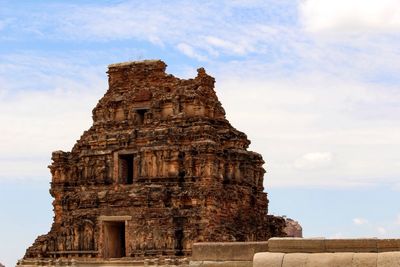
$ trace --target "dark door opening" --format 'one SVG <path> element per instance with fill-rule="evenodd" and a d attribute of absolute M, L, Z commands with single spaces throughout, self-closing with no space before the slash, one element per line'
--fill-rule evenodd
<path fill-rule="evenodd" d="M 174 243 L 175 255 L 178 256 L 183 256 L 184 254 L 184 231 L 183 231 L 186 218 L 182 217 L 174 217 L 173 220 L 175 228 L 174 234 L 175 244 Z"/>
<path fill-rule="evenodd" d="M 149 109 L 137 109 L 136 112 L 137 115 L 136 120 L 136 124 L 138 125 L 142 125 L 144 123 L 145 115 L 148 110 Z"/>
<path fill-rule="evenodd" d="M 104 258 L 120 258 L 126 256 L 125 243 L 125 222 L 104 222 Z"/>
<path fill-rule="evenodd" d="M 119 155 L 119 174 L 120 182 L 124 184 L 132 184 L 133 182 L 133 167 L 134 169 L 133 162 L 134 156 L 131 154 L 128 154 L 124 155 Z"/>
<path fill-rule="evenodd" d="M 176 229 L 175 232 L 175 255 L 178 256 L 182 256 L 184 255 L 183 250 L 183 236 L 184 238 L 183 230 L 181 229 Z"/>

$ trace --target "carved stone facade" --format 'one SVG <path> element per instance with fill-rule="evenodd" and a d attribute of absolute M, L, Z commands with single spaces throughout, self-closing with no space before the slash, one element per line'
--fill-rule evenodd
<path fill-rule="evenodd" d="M 54 222 L 48 234 L 38 237 L 33 245 L 27 250 L 24 258 L 79 257 L 106 258 L 131 257 L 170 257 L 190 255 L 193 242 L 212 241 L 251 241 L 266 240 L 272 236 L 284 236 L 285 222 L 283 218 L 267 215 L 267 194 L 263 192 L 263 160 L 260 154 L 246 150 L 250 143 L 245 134 L 232 127 L 225 117 L 225 113 L 214 91 L 214 79 L 201 68 L 195 78 L 184 80 L 165 73 L 166 65 L 163 61 L 144 61 L 109 65 L 109 89 L 93 110 L 93 126 L 85 131 L 70 152 L 57 151 L 52 154 L 53 163 L 49 166 L 52 176 L 50 193 L 54 198 Z"/>

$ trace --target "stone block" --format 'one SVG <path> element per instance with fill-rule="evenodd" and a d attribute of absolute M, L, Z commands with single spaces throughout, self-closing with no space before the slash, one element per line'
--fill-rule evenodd
<path fill-rule="evenodd" d="M 400 267 L 400 252 L 385 252 L 381 253 L 378 253 L 377 263 L 377 267 Z"/>
<path fill-rule="evenodd" d="M 308 254 L 306 267 L 328 267 L 334 260 L 334 253 L 311 253 L 313 254 Z"/>
<path fill-rule="evenodd" d="M 325 248 L 326 252 L 377 252 L 377 239 L 373 238 L 374 239 L 326 239 L 325 242 Z"/>
<path fill-rule="evenodd" d="M 329 267 L 339 267 L 352 266 L 353 257 L 354 253 L 351 253 L 346 252 L 342 253 L 333 253 L 333 261 L 330 263 Z M 329 254 L 328 252 L 327 254 Z"/>
<path fill-rule="evenodd" d="M 324 244 L 325 239 L 314 239 L 292 238 L 271 238 L 268 242 L 268 252 L 296 253 L 294 252 L 303 253 L 316 253 L 325 251 L 325 242 Z"/>
<path fill-rule="evenodd" d="M 377 242 L 377 248 L 378 252 L 383 252 L 396 251 L 400 251 L 400 239 L 378 239 Z"/>
<path fill-rule="evenodd" d="M 204 261 L 208 260 L 215 261 L 252 261 L 254 254 L 258 252 L 263 252 L 268 251 L 268 242 L 219 242 L 217 243 L 205 242 L 203 243 L 197 243 L 193 244 L 192 251 L 192 259 L 195 261 Z"/>
<path fill-rule="evenodd" d="M 257 253 L 254 255 L 253 262 L 253 267 L 282 267 L 283 260 L 285 255 L 284 253 L 275 253 L 267 252 L 263 252 L 261 253 Z"/>
<path fill-rule="evenodd" d="M 377 266 L 377 262 L 378 254 L 376 253 L 354 253 L 353 256 L 353 262 L 351 266 L 354 267 L 375 267 Z"/>
<path fill-rule="evenodd" d="M 285 254 L 282 267 L 306 267 L 308 255 L 310 254 L 304 253 L 288 253 L 290 254 Z"/>
<path fill-rule="evenodd" d="M 189 265 L 189 267 L 251 267 L 253 266 L 252 261 L 191 261 Z"/>

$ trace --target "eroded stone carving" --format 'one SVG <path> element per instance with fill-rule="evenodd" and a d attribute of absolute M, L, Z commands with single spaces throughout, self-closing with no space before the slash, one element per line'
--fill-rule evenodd
<path fill-rule="evenodd" d="M 108 66 L 109 88 L 93 110 L 93 126 L 82 135 L 70 152 L 57 151 L 52 154 L 53 163 L 49 167 L 52 173 L 51 194 L 54 198 L 54 222 L 49 233 L 38 237 L 32 246 L 27 249 L 25 258 L 76 257 L 165 257 L 190 255 L 193 242 L 206 241 L 251 241 L 266 240 L 272 236 L 284 236 L 285 219 L 267 215 L 267 194 L 263 192 L 263 160 L 260 154 L 246 150 L 250 143 L 245 134 L 232 127 L 225 117 L 225 112 L 214 91 L 214 79 L 201 68 L 194 79 L 180 79 L 165 73 L 166 63 L 157 60 L 114 64 Z"/>

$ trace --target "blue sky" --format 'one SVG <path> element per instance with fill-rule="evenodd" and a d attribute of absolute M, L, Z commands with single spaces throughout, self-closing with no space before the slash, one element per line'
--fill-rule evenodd
<path fill-rule="evenodd" d="M 316 0 L 146 1 L 0 1 L 0 215 L 0 261 L 11 267 L 38 235 L 47 233 L 52 220 L 51 198 L 48 193 L 50 175 L 47 167 L 50 163 L 51 152 L 59 149 L 69 151 L 85 129 L 91 125 L 91 110 L 107 88 L 107 64 L 124 61 L 160 58 L 168 64 L 167 72 L 183 78 L 194 77 L 198 67 L 204 67 L 216 80 L 216 91 L 233 126 L 246 133 L 252 142 L 250 148 L 262 154 L 266 162 L 265 187 L 270 199 L 270 212 L 294 218 L 302 224 L 305 236 L 346 237 L 400 237 L 400 152 L 400 3 L 396 0 Z"/>

